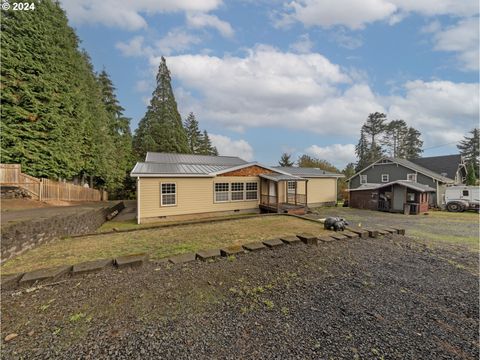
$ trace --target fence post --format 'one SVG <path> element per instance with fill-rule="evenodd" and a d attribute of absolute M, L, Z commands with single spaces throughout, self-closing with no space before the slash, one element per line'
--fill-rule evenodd
<path fill-rule="evenodd" d="M 43 197 L 43 180 L 41 177 L 39 184 L 39 201 L 42 201 Z"/>

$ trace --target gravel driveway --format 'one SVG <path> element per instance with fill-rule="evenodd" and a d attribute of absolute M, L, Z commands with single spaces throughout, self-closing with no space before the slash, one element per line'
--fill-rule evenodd
<path fill-rule="evenodd" d="M 2 291 L 2 338 L 11 333 L 18 333 L 17 337 L 1 344 L 3 359 L 108 359 L 344 359 L 479 359 L 478 330 L 479 325 L 478 284 L 478 253 L 467 252 L 459 254 L 440 247 L 431 248 L 405 237 L 397 236 L 393 238 L 340 241 L 321 244 L 317 247 L 301 244 L 204 263 L 198 262 L 182 266 L 151 263 L 138 270 L 109 270 L 76 278 L 28 292 L 24 290 Z"/>

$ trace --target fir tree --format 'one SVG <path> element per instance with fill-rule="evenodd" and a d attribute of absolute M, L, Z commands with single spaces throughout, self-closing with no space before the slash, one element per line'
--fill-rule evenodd
<path fill-rule="evenodd" d="M 475 170 L 475 174 L 477 179 L 479 177 L 480 155 L 480 128 L 474 128 L 469 132 L 472 136 L 464 136 L 464 139 L 460 141 L 457 147 L 464 158 L 468 166 L 472 165 Z"/>
<path fill-rule="evenodd" d="M 287 153 L 283 153 L 279 162 L 279 166 L 286 167 L 290 167 L 294 165 L 293 161 L 291 159 L 291 155 Z"/>
<path fill-rule="evenodd" d="M 402 146 L 401 151 L 401 156 L 407 159 L 412 159 L 419 158 L 423 151 L 422 147 L 424 142 L 421 139 L 421 133 L 417 130 L 412 127 L 409 127 Z"/>
<path fill-rule="evenodd" d="M 208 134 L 206 130 L 204 130 L 200 138 L 200 144 L 198 152 L 198 154 L 207 155 L 212 155 L 217 156 L 218 152 L 216 148 L 212 144 Z"/>
<path fill-rule="evenodd" d="M 184 123 L 185 132 L 186 132 L 189 149 L 191 153 L 195 154 L 199 153 L 201 145 L 202 139 L 202 134 L 199 128 L 199 124 L 194 115 L 191 111 Z"/>
<path fill-rule="evenodd" d="M 477 180 L 476 171 L 475 167 L 473 163 L 470 163 L 467 168 L 467 172 L 466 185 L 468 185 L 472 186 L 477 185 Z"/>
<path fill-rule="evenodd" d="M 140 121 L 134 137 L 134 148 L 139 158 L 144 158 L 147 151 L 181 153 L 190 153 L 186 134 L 178 111 L 171 84 L 171 79 L 170 72 L 167 67 L 165 58 L 162 56 L 156 79 L 157 85 L 154 91 L 145 115 Z"/>
<path fill-rule="evenodd" d="M 355 170 L 358 171 L 364 168 L 369 165 L 369 155 L 368 157 L 369 149 L 369 145 L 364 131 L 362 128 L 359 141 L 355 148 L 355 152 L 358 159 L 358 161 Z"/>

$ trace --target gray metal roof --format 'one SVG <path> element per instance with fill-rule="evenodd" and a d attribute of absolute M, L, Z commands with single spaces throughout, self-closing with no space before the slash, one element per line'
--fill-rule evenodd
<path fill-rule="evenodd" d="M 194 165 L 199 164 L 206 165 L 235 166 L 245 164 L 248 162 L 238 157 L 226 156 L 219 156 L 201 155 L 187 154 L 167 153 L 147 152 L 145 162 L 148 163 L 176 164 L 185 164 Z"/>
<path fill-rule="evenodd" d="M 410 161 L 405 159 L 395 158 L 389 158 L 389 160 L 393 161 L 401 165 L 416 171 L 424 174 L 445 183 L 450 183 L 455 181 L 447 177 L 441 175 L 422 166 L 416 164 Z"/>
<path fill-rule="evenodd" d="M 259 177 L 267 179 L 275 182 L 284 181 L 304 181 L 308 180 L 297 176 L 288 175 L 284 174 L 260 174 Z"/>
<path fill-rule="evenodd" d="M 401 185 L 414 190 L 421 192 L 435 192 L 436 190 L 426 185 L 411 181 L 407 180 L 398 180 L 387 183 L 371 183 L 363 184 L 359 187 L 354 189 L 350 189 L 347 191 L 358 191 L 371 190 L 375 190 L 386 187 L 396 184 Z"/>
<path fill-rule="evenodd" d="M 191 164 L 177 164 L 165 163 L 143 162 L 138 162 L 135 166 L 131 173 L 131 176 L 159 176 L 163 175 L 204 176 L 212 176 L 211 173 L 231 168 L 233 166 L 217 165 Z"/>
<path fill-rule="evenodd" d="M 343 176 L 345 175 L 336 173 L 330 172 L 317 168 L 294 167 L 284 167 L 277 166 L 273 167 L 273 168 L 293 175 L 307 177 L 345 177 Z"/>

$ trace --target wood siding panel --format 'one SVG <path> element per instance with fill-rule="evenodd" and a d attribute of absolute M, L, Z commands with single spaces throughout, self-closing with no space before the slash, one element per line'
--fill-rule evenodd
<path fill-rule="evenodd" d="M 203 213 L 211 212 L 255 209 L 258 208 L 259 200 L 245 201 L 238 201 L 219 203 L 214 203 L 214 182 L 255 182 L 260 183 L 259 178 L 255 176 L 247 177 L 246 176 L 241 179 L 237 177 L 205 178 L 142 178 L 139 180 L 140 206 L 139 210 L 141 219 L 145 218 Z M 177 204 L 174 206 L 160 206 L 160 187 L 161 183 L 175 183 L 177 186 Z"/>
<path fill-rule="evenodd" d="M 308 204 L 315 204 L 320 203 L 335 202 L 337 201 L 336 186 L 337 178 L 308 178 Z M 298 194 L 305 194 L 305 182 L 298 182 Z"/>

